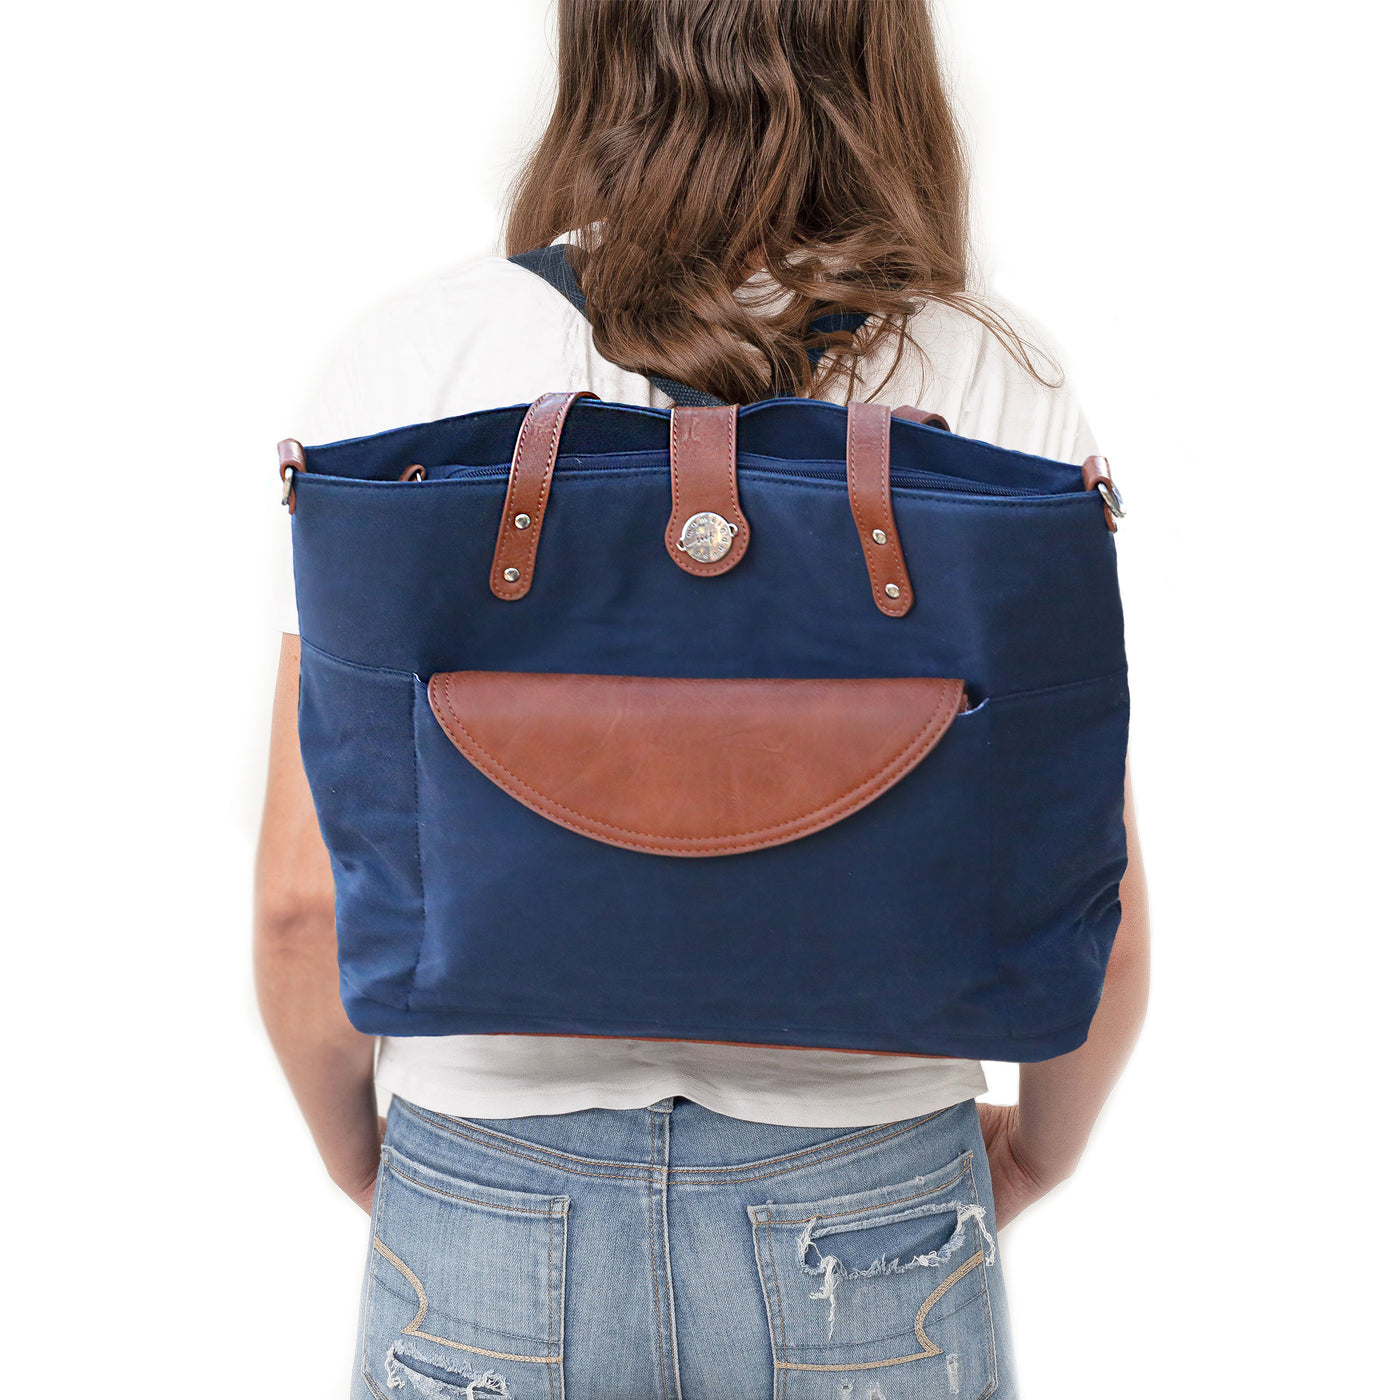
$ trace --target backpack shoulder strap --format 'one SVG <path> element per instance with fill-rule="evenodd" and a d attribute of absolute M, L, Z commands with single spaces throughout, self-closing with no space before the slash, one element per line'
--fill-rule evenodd
<path fill-rule="evenodd" d="M 583 314 L 587 316 L 586 303 L 577 282 L 572 266 L 567 257 L 565 244 L 557 243 L 511 256 L 508 260 L 539 276 L 563 295 Z"/>
<path fill-rule="evenodd" d="M 581 291 L 565 243 L 553 243 L 544 247 L 512 255 L 508 260 L 539 276 L 567 298 L 580 313 L 588 317 L 586 300 Z M 662 376 L 649 376 L 650 382 L 678 404 L 684 406 L 719 406 L 722 402 L 718 397 Z M 854 312 L 833 312 L 814 318 L 810 329 L 820 332 L 843 330 L 855 331 L 866 322 L 867 314 Z M 823 353 L 821 347 L 811 347 L 808 352 L 810 365 L 815 369 Z"/>

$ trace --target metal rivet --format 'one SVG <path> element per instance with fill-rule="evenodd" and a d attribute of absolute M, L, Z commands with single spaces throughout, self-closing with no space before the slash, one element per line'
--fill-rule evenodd
<path fill-rule="evenodd" d="M 530 515 L 521 512 L 514 517 L 514 524 L 516 528 L 521 529 L 528 528 L 531 522 Z"/>
<path fill-rule="evenodd" d="M 881 529 L 877 528 L 872 531 L 873 541 L 877 544 L 882 545 L 887 542 L 887 534 Z"/>
<path fill-rule="evenodd" d="M 888 596 L 893 599 L 900 597 L 901 591 L 898 585 L 890 583 L 885 585 L 885 591 Z"/>
<path fill-rule="evenodd" d="M 504 570 L 504 579 L 508 582 L 514 583 L 519 580 L 520 576 L 519 568 L 509 567 Z"/>

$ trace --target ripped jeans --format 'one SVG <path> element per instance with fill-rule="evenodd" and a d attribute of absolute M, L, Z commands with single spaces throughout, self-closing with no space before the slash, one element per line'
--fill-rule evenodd
<path fill-rule="evenodd" d="M 495 1120 L 448 1117 L 393 1098 L 374 1202 L 353 1380 L 355 1400 L 488 1400 L 646 1400 L 1009 1400 L 1017 1395 L 987 1161 L 974 1100 L 894 1123 L 851 1129 L 773 1126 L 729 1118 L 679 1096 L 629 1111 L 602 1109 Z"/>

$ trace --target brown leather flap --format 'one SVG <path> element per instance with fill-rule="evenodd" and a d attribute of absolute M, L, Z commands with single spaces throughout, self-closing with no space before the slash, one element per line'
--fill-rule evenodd
<path fill-rule="evenodd" d="M 728 855 L 788 842 L 840 821 L 882 795 L 929 754 L 964 703 L 963 681 L 954 679 L 692 679 L 464 671 L 434 674 L 427 687 L 432 710 L 449 739 L 477 769 L 517 800 L 558 824 L 603 842 L 642 851 L 682 856 Z"/>

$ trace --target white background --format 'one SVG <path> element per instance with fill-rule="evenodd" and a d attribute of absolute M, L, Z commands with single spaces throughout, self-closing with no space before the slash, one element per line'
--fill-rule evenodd
<path fill-rule="evenodd" d="M 546 109 L 551 63 L 549 4 L 254 1 L 220 7 L 136 0 L 24 7 L 3 38 L 5 352 L 6 930 L 10 1114 L 6 1170 L 7 1392 L 342 1398 L 347 1390 L 367 1220 L 325 1181 L 260 1029 L 249 976 L 250 875 L 275 654 L 276 444 L 319 355 L 363 306 L 434 267 L 495 247 L 503 182 Z M 1044 321 L 1060 340 L 1131 511 L 1119 538 L 1134 685 L 1133 758 L 1156 917 L 1153 1001 L 1143 1038 L 1075 1178 L 1007 1229 L 1003 1246 L 1026 1400 L 1379 1394 L 1387 1388 L 1394 1240 L 1393 540 L 1396 524 L 1394 113 L 1381 105 L 1395 43 L 1391 6 L 1190 0 L 1154 7 L 1109 0 L 943 0 L 943 28 L 974 151 L 983 260 L 998 289 Z"/>

